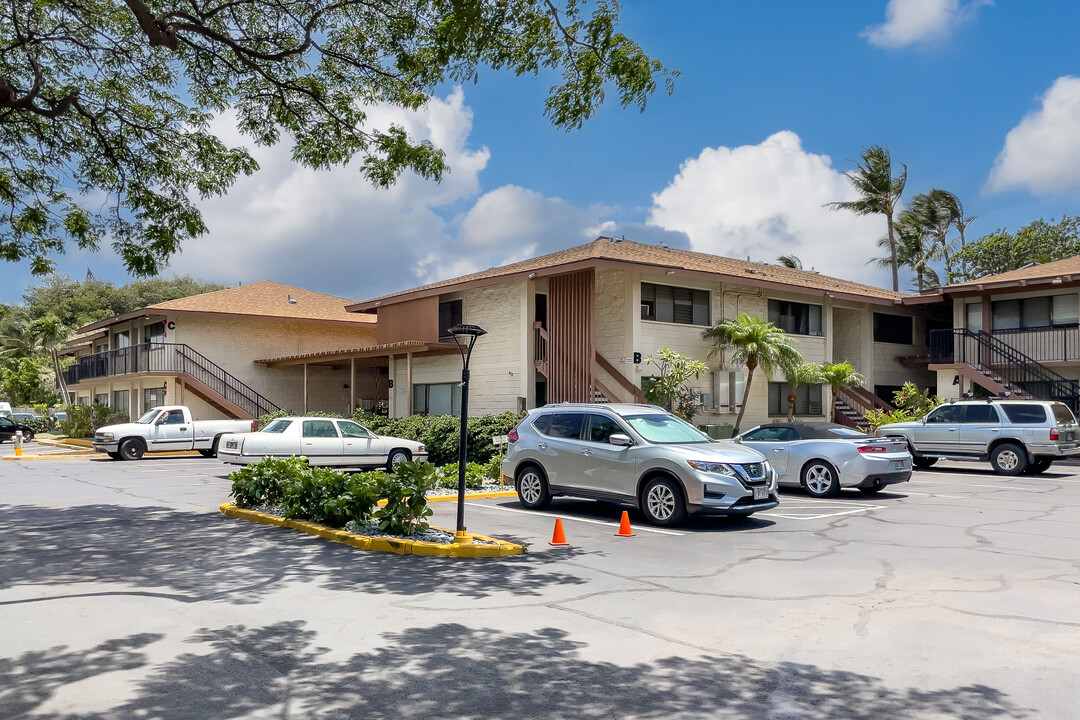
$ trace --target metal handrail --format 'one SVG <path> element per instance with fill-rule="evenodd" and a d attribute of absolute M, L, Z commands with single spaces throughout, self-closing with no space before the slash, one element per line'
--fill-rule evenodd
<path fill-rule="evenodd" d="M 147 372 L 175 373 L 188 375 L 254 417 L 258 417 L 279 410 L 277 405 L 212 361 L 186 344 L 170 343 L 154 343 L 146 345 L 137 345 L 80 357 L 77 362 L 64 372 L 66 383 L 73 384 L 89 379 Z"/>
<path fill-rule="evenodd" d="M 931 362 L 935 364 L 964 363 L 986 374 L 998 376 L 1007 384 L 1035 395 L 1034 388 L 1040 385 L 1044 386 L 1046 399 L 1062 400 L 1076 410 L 1080 404 L 1080 384 L 1055 372 L 994 335 L 984 331 L 976 332 L 960 328 L 931 331 Z"/>

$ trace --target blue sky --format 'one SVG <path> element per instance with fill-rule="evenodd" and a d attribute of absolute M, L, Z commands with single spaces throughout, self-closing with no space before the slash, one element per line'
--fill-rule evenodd
<path fill-rule="evenodd" d="M 967 0 L 831 0 L 827 2 L 669 2 L 626 0 L 622 13 L 623 30 L 666 64 L 682 71 L 673 95 L 656 94 L 644 114 L 608 102 L 580 132 L 555 131 L 541 115 L 551 77 L 522 78 L 486 71 L 474 86 L 440 88 L 429 107 L 413 115 L 387 108 L 372 112 L 374 122 L 403 122 L 417 137 L 430 137 L 446 149 L 454 170 L 441 186 L 406 177 L 390 192 L 368 189 L 350 167 L 317 174 L 291 165 L 288 146 L 252 149 L 264 169 L 253 178 L 240 181 L 229 198 L 203 204 L 211 234 L 188 244 L 168 271 L 231 284 L 269 279 L 358 300 L 585 242 L 602 233 L 765 261 L 790 251 L 821 272 L 884 286 L 886 274 L 868 265 L 884 222 L 821 209 L 823 202 L 845 199 L 844 173 L 866 145 L 883 144 L 910 170 L 906 197 L 940 186 L 957 194 L 975 220 L 968 238 L 1080 211 L 1080 52 L 1075 48 L 1080 2 L 987 2 Z M 61 271 L 125 281 L 125 272 L 112 254 L 71 253 L 59 261 Z M 0 302 L 14 302 L 32 279 L 25 266 L 1 264 Z M 232 142 L 243 142 L 223 117 L 217 125 Z"/>

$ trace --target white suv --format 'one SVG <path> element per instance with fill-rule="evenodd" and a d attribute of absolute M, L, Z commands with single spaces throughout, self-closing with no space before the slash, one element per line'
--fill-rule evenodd
<path fill-rule="evenodd" d="M 961 459 L 989 461 L 999 475 L 1014 475 L 1045 472 L 1056 459 L 1080 455 L 1080 429 L 1072 412 L 1064 403 L 1050 401 L 1008 400 L 992 400 L 953 401 L 934 409 L 920 420 L 879 426 L 877 433 L 881 436 L 903 437 L 908 441 L 915 468 L 927 468 L 943 457 Z"/>

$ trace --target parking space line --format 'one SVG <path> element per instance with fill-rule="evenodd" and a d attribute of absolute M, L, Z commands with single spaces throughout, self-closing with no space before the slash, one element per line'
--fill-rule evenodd
<path fill-rule="evenodd" d="M 912 484 L 923 484 L 953 486 L 972 487 L 986 488 L 1000 490 L 1007 489 L 1026 490 L 1035 491 L 1048 489 L 1041 487 L 1033 487 L 1010 485 L 1005 484 L 992 486 L 988 485 L 968 483 L 964 483 L 959 481 L 955 482 L 937 482 L 920 480 L 918 481 L 908 481 Z"/>
<path fill-rule="evenodd" d="M 934 493 L 926 493 L 914 492 L 905 490 L 903 494 L 908 495 L 920 496 L 951 499 L 969 499 L 962 496 L 957 496 Z"/>
<path fill-rule="evenodd" d="M 466 502 L 465 505 L 476 507 L 497 510 L 506 512 L 526 514 L 532 516 L 545 516 L 555 518 L 560 518 L 567 521 L 574 521 L 617 528 L 619 524 L 615 522 L 582 518 L 539 511 L 526 510 L 478 503 Z M 683 537 L 684 533 L 639 526 L 634 528 L 634 532 L 646 532 Z"/>
<path fill-rule="evenodd" d="M 812 520 L 834 517 L 883 509 L 887 506 L 858 504 L 859 506 L 848 509 L 825 513 L 819 512 L 811 515 L 791 514 L 792 510 L 820 510 L 839 507 L 850 507 L 856 503 L 848 503 L 846 504 L 828 504 L 796 505 L 782 504 L 779 510 L 760 512 L 755 515 L 801 520 Z"/>

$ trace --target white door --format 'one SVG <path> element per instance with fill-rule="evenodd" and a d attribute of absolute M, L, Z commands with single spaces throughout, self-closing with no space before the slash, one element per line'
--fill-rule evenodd
<path fill-rule="evenodd" d="M 193 428 L 190 422 L 186 422 L 183 410 L 175 409 L 162 412 L 156 420 L 148 444 L 148 449 L 153 451 L 172 450 L 187 450 L 193 448 Z"/>
<path fill-rule="evenodd" d="M 357 423 L 347 420 L 339 420 L 337 423 L 342 437 L 344 458 L 342 464 L 359 467 L 384 465 L 387 460 L 385 442 Z"/>
<path fill-rule="evenodd" d="M 304 420 L 302 427 L 301 450 L 311 465 L 340 465 L 343 461 L 343 442 L 332 420 Z"/>

